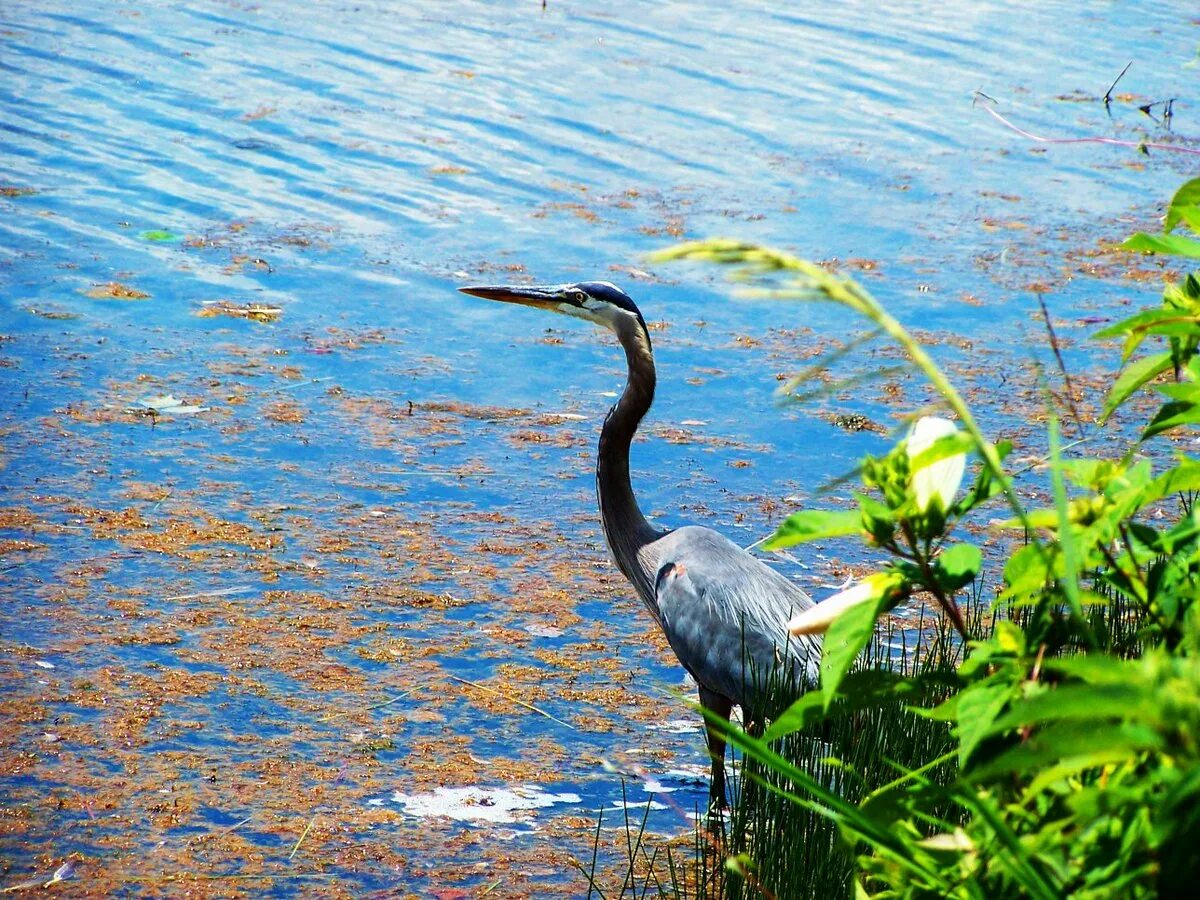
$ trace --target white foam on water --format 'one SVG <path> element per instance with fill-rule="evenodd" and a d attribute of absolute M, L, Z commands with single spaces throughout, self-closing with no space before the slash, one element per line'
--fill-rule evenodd
<path fill-rule="evenodd" d="M 415 817 L 444 817 L 459 821 L 482 822 L 503 824 L 526 821 L 531 810 L 548 807 L 561 803 L 581 803 L 581 797 L 573 793 L 549 793 L 536 786 L 525 785 L 514 787 L 439 787 L 430 793 L 409 795 L 397 790 L 390 799 L 402 805 L 404 814 Z"/>

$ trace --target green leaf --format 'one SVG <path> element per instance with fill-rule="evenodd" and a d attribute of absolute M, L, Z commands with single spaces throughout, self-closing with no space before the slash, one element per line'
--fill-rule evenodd
<path fill-rule="evenodd" d="M 1067 524 L 1070 520 L 1069 503 L 1062 466 L 1061 433 L 1057 416 L 1051 413 L 1048 420 L 1047 429 L 1051 465 L 1050 478 L 1055 507 L 1061 524 L 1057 534 L 1063 569 L 1059 582 L 1069 604 L 1075 625 L 1089 646 L 1095 646 L 1095 639 L 1090 626 L 1084 618 L 1082 608 L 1079 583 L 1086 556 L 1086 548 L 1081 552 L 1076 536 Z"/>
<path fill-rule="evenodd" d="M 1200 531 L 1200 506 L 1193 505 L 1190 515 L 1183 518 L 1166 532 L 1160 535 L 1150 546 L 1157 553 L 1168 556 L 1189 548 L 1195 542 Z"/>
<path fill-rule="evenodd" d="M 180 240 L 179 236 L 171 232 L 163 230 L 148 230 L 140 233 L 140 237 L 145 240 L 155 242 L 174 242 Z"/>
<path fill-rule="evenodd" d="M 1014 623 L 1006 619 L 996 619 L 992 641 L 999 652 L 1021 657 L 1026 653 L 1026 639 L 1024 631 Z"/>
<path fill-rule="evenodd" d="M 1200 384 L 1185 382 L 1174 382 L 1155 386 L 1155 390 L 1175 400 L 1193 403 L 1200 402 Z"/>
<path fill-rule="evenodd" d="M 854 498 L 858 501 L 860 508 L 860 527 L 876 544 L 884 545 L 891 540 L 897 527 L 894 515 L 891 510 L 884 504 L 867 495 L 856 493 Z"/>
<path fill-rule="evenodd" d="M 924 718 L 936 721 L 951 722 L 955 721 L 957 714 L 958 703 L 961 696 L 961 692 L 952 695 L 940 704 L 932 708 L 927 708 L 910 706 L 906 709 L 914 714 Z"/>
<path fill-rule="evenodd" d="M 1013 685 L 1008 682 L 990 684 L 985 682 L 963 690 L 959 696 L 956 708 L 960 766 L 965 767 L 973 750 L 989 733 L 995 720 L 1004 709 L 1013 693 Z"/>
<path fill-rule="evenodd" d="M 820 720 L 827 705 L 823 690 L 809 690 L 799 698 L 773 721 L 761 738 L 769 742 L 803 729 Z"/>
<path fill-rule="evenodd" d="M 977 506 L 999 493 L 1002 489 L 1000 483 L 995 479 L 989 466 L 983 464 L 979 469 L 974 486 L 952 507 L 951 516 L 955 518 L 960 518 Z M 1002 461 L 1010 454 L 1013 448 L 1011 441 L 1001 440 L 994 445 L 994 450 L 998 459 Z"/>
<path fill-rule="evenodd" d="M 1197 312 L 1197 302 L 1200 298 L 1200 283 L 1197 279 L 1195 273 L 1191 273 L 1181 282 L 1168 282 L 1165 286 L 1163 296 L 1163 309 L 1190 312 Z"/>
<path fill-rule="evenodd" d="M 1152 379 L 1172 368 L 1174 364 L 1170 351 L 1141 358 L 1125 368 L 1114 384 L 1105 403 L 1101 421 L 1105 421 L 1132 393 Z"/>
<path fill-rule="evenodd" d="M 1193 232 L 1200 233 L 1200 206 L 1187 206 L 1179 209 L 1179 220 L 1183 221 Z M 1171 229 L 1164 228 L 1164 232 Z M 1178 225 L 1178 221 L 1174 224 Z"/>
<path fill-rule="evenodd" d="M 1113 747 L 1101 746 L 1090 752 L 1070 756 L 1037 772 L 1025 791 L 1025 797 L 1033 797 L 1055 784 L 1090 769 L 1094 769 L 1127 759 L 1132 755 L 1126 747 Z"/>
<path fill-rule="evenodd" d="M 1122 472 L 1118 464 L 1106 459 L 1080 458 L 1080 459 L 1063 459 L 1063 468 L 1064 474 L 1072 484 L 1091 490 L 1099 491 L 1115 477 Z"/>
<path fill-rule="evenodd" d="M 867 814 L 855 803 L 849 801 L 817 780 L 806 770 L 778 753 L 765 741 L 753 738 L 741 729 L 734 726 L 724 717 L 705 710 L 707 721 L 732 745 L 743 752 L 746 757 L 758 760 L 799 789 L 795 793 L 770 784 L 771 790 L 812 811 L 833 820 L 852 842 L 860 840 L 869 844 L 875 853 L 923 880 L 937 877 L 913 851 L 908 842 L 889 827 L 881 824 Z"/>
<path fill-rule="evenodd" d="M 1134 682 L 1141 666 L 1135 661 L 1120 660 L 1103 654 L 1090 654 L 1066 657 L 1046 659 L 1043 666 L 1046 670 L 1064 674 L 1088 683 L 1125 685 Z"/>
<path fill-rule="evenodd" d="M 939 438 L 909 461 L 910 472 L 914 473 L 944 459 L 967 453 L 975 448 L 975 441 L 967 432 L 958 432 Z"/>
<path fill-rule="evenodd" d="M 1020 548 L 1011 555 L 1005 566 L 1004 573 L 1005 589 L 1001 596 L 1002 600 L 1015 600 L 1020 602 L 1029 597 L 1038 597 L 1053 576 L 1057 575 L 1060 565 L 1057 553 L 1053 553 L 1048 561 L 1036 545 L 1029 544 Z"/>
<path fill-rule="evenodd" d="M 1144 309 L 1135 314 L 1096 332 L 1092 335 L 1092 339 L 1107 339 L 1125 336 L 1132 332 L 1142 331 L 1150 325 L 1161 320 L 1178 316 L 1178 310 L 1157 307 L 1149 309 Z"/>
<path fill-rule="evenodd" d="M 727 871 L 744 879 L 753 873 L 757 868 L 749 854 L 745 853 L 735 855 L 731 855 L 725 859 L 724 866 Z"/>
<path fill-rule="evenodd" d="M 1143 432 L 1140 439 L 1145 440 L 1163 432 L 1179 426 L 1200 423 L 1200 405 L 1184 401 L 1173 401 L 1163 405 L 1156 414 L 1154 418 Z"/>
<path fill-rule="evenodd" d="M 995 833 L 998 847 L 1006 858 L 1012 877 L 1024 891 L 1024 895 L 1045 900 L 1059 900 L 1062 896 L 1059 879 L 1049 872 L 1044 861 L 1018 838 L 987 791 L 965 790 L 956 793 L 956 799 L 978 819 Z"/>
<path fill-rule="evenodd" d="M 1095 339 L 1125 337 L 1122 351 L 1122 363 L 1126 362 L 1141 343 L 1151 334 L 1191 337 L 1200 334 L 1200 324 L 1193 310 L 1194 303 L 1188 292 L 1194 280 L 1190 275 L 1183 287 L 1168 283 L 1163 296 L 1163 306 L 1142 311 L 1094 334 Z"/>
<path fill-rule="evenodd" d="M 991 733 L 998 734 L 1018 728 L 1049 722 L 1090 722 L 1097 725 L 1119 719 L 1134 721 L 1155 716 L 1159 713 L 1159 706 L 1154 701 L 1153 693 L 1144 685 L 1107 682 L 1071 683 L 1045 690 L 1026 698 L 992 726 Z"/>
<path fill-rule="evenodd" d="M 970 544 L 957 544 L 943 551 L 937 558 L 935 564 L 935 574 L 942 589 L 949 593 L 955 591 L 974 580 L 982 565 L 982 554 L 978 547 Z"/>
<path fill-rule="evenodd" d="M 821 665 L 821 686 L 824 697 L 824 708 L 828 709 L 839 687 L 860 653 L 873 636 L 876 616 L 889 597 L 885 594 L 873 602 L 861 603 L 846 610 L 833 621 L 824 637 Z"/>
<path fill-rule="evenodd" d="M 1185 182 L 1175 193 L 1171 201 L 1164 221 L 1163 230 L 1166 233 L 1172 232 L 1182 220 L 1194 229 L 1196 221 L 1200 213 L 1200 177 Z"/>
<path fill-rule="evenodd" d="M 1137 344 L 1146 337 L 1153 335 L 1176 338 L 1194 339 L 1200 336 L 1200 318 L 1194 312 L 1176 309 L 1167 311 L 1171 315 L 1165 315 L 1157 321 L 1148 324 L 1137 330 L 1136 334 L 1131 334 L 1131 340 L 1136 339 Z"/>
<path fill-rule="evenodd" d="M 1161 748 L 1162 738 L 1150 729 L 1138 725 L 1123 724 L 1100 727 L 1091 722 L 1067 722 L 1052 725 L 1041 730 L 1024 742 L 966 773 L 971 782 L 985 782 L 1015 774 L 1023 776 L 1076 757 L 1084 757 L 1086 767 L 1130 759 L 1140 752 Z"/>
<path fill-rule="evenodd" d="M 839 537 L 857 534 L 862 530 L 861 514 L 856 510 L 843 511 L 806 510 L 791 515 L 779 526 L 775 533 L 762 545 L 765 550 L 774 550 L 788 547 L 807 541 L 833 537 Z"/>
<path fill-rule="evenodd" d="M 1122 243 L 1121 247 L 1128 250 L 1172 255 L 1196 258 L 1200 258 L 1200 242 L 1192 239 L 1170 234 L 1153 235 L 1140 232 L 1133 235 Z"/>

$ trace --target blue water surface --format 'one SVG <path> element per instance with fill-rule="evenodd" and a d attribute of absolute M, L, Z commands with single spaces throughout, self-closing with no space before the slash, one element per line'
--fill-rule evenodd
<path fill-rule="evenodd" d="M 14 881 L 74 855 L 93 889 L 154 894 L 181 866 L 264 879 L 228 890 L 435 890 L 440 866 L 479 866 L 452 883 L 522 896 L 580 889 L 564 859 L 586 852 L 594 811 L 621 796 L 603 761 L 640 762 L 649 777 L 705 762 L 699 733 L 646 727 L 688 717 L 680 672 L 608 562 L 594 512 L 591 452 L 625 364 L 609 337 L 573 321 L 457 295 L 463 283 L 609 279 L 626 287 L 652 324 L 660 372 L 658 400 L 633 459 L 641 505 L 666 525 L 700 521 L 750 545 L 799 503 L 845 503 L 847 489 L 817 494 L 930 396 L 913 375 L 791 407 L 776 402 L 777 383 L 859 332 L 862 324 L 830 305 L 733 301 L 720 270 L 649 262 L 647 254 L 683 239 L 728 236 L 780 246 L 810 259 L 843 261 L 974 390 L 989 429 L 1040 446 L 1028 430 L 1045 333 L 1035 294 L 1042 293 L 1072 368 L 1099 379 L 1112 367 L 1085 338 L 1099 323 L 1156 298 L 1157 279 L 1130 280 L 1102 249 L 1154 220 L 1195 157 L 1095 144 L 1039 145 L 1006 129 L 976 105 L 979 90 L 1030 133 L 1065 138 L 1096 136 L 1193 146 L 1195 24 L 1176 4 L 917 2 L 897 5 L 637 2 L 607 10 L 588 3 L 15 3 L 0 9 L 0 496 L 4 594 L 0 671 L 14 704 L 4 735 L 2 858 Z M 507 830 L 403 818 L 391 792 L 433 788 L 437 749 L 475 764 L 475 783 L 513 783 L 517 772 L 555 774 L 548 790 L 579 795 Z M 785 564 L 814 594 L 842 581 L 862 551 L 828 544 Z M 705 794 L 703 780 L 683 778 L 653 827 L 676 834 Z M 278 309 L 273 322 L 199 314 L 217 303 Z M 148 417 L 145 399 L 168 394 L 205 412 Z M 495 701 L 451 675 L 525 698 L 555 718 Z M 302 805 L 274 780 L 280 759 L 306 786 Z M 164 814 L 154 792 L 189 796 L 192 813 Z M 1172 127 L 1137 107 L 1174 98 Z M 847 432 L 834 418 L 864 414 L 880 431 Z M 310 856 L 287 854 L 311 821 Z M 78 800 L 87 785 L 112 806 L 97 810 Z M 1131 59 L 1109 111 L 1100 98 Z M 876 351 L 851 362 L 875 367 L 895 360 Z M 141 300 L 108 297 L 114 284 L 146 294 Z M 172 676 L 193 687 L 155 696 Z M 589 707 L 582 690 L 609 691 Z"/>

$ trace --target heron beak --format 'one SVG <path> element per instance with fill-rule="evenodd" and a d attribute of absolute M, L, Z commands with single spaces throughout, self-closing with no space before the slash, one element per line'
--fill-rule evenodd
<path fill-rule="evenodd" d="M 558 290 L 539 286 L 469 286 L 457 288 L 460 292 L 491 300 L 557 311 L 563 299 Z"/>

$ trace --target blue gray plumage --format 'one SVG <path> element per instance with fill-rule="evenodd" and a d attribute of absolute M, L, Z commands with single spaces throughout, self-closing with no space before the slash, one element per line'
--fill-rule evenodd
<path fill-rule="evenodd" d="M 665 562 L 656 581 L 656 596 L 661 625 L 671 647 L 695 680 L 746 709 L 754 707 L 771 674 L 781 675 L 797 689 L 818 680 L 819 649 L 812 642 L 789 636 L 786 625 L 789 619 L 813 606 L 806 594 L 784 577 L 709 528 L 691 526 L 672 531 L 657 542 Z"/>

